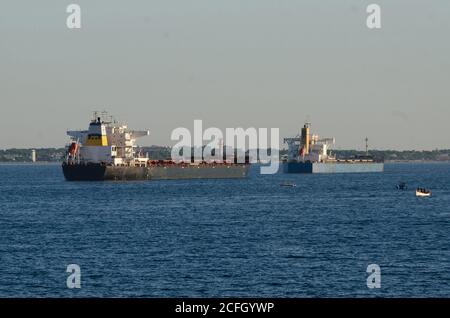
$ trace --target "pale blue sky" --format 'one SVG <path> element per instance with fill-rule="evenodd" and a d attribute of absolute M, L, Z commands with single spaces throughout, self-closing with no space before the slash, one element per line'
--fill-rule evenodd
<path fill-rule="evenodd" d="M 322 136 L 336 136 L 338 148 L 364 148 L 363 139 L 368 135 L 372 147 L 382 149 L 421 149 L 450 148 L 450 0 L 394 0 L 384 1 L 340 0 L 305 1 L 297 0 L 196 0 L 120 1 L 104 0 L 38 1 L 2 0 L 0 11 L 0 148 L 62 146 L 66 143 L 65 129 L 86 128 L 93 110 L 108 110 L 134 128 L 149 128 L 152 134 L 140 144 L 174 144 L 169 140 L 172 129 L 182 126 L 192 128 L 194 119 L 203 119 L 204 125 L 219 127 L 280 127 L 280 137 L 295 135 L 307 117 L 312 121 L 314 130 Z M 66 5 L 77 2 L 82 7 L 82 29 L 75 31 L 66 29 Z M 376 2 L 382 6 L 382 29 L 374 31 L 366 28 L 366 5 Z"/>

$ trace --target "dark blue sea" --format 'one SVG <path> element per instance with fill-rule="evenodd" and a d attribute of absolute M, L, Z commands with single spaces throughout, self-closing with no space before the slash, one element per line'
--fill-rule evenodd
<path fill-rule="evenodd" d="M 385 172 L 380 174 L 306 175 L 259 175 L 259 168 L 255 165 L 248 180 L 214 180 L 127 182 L 65 182 L 59 165 L 0 165 L 0 297 L 240 297 L 244 296 L 273 297 L 448 297 L 450 293 L 450 163 L 432 163 L 428 164 L 386 164 Z M 70 289 L 66 287 L 67 264 L 78 264 L 81 269 L 81 289 Z M 366 282 L 368 275 L 365 270 L 369 264 L 378 264 L 381 269 L 381 289 L 368 289 Z M 434 195 L 430 198 L 415 198 L 414 188 L 419 186 L 430 188 Z M 394 188 L 401 181 L 406 182 L 410 190 L 400 191 Z M 284 181 L 295 182 L 297 187 L 280 187 Z"/>

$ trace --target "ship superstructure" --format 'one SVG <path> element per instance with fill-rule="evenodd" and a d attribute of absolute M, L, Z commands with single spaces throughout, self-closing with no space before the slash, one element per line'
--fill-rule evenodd
<path fill-rule="evenodd" d="M 147 130 L 142 131 L 130 130 L 127 125 L 119 123 L 112 119 L 108 121 L 103 119 L 95 113 L 94 118 L 90 123 L 88 130 L 80 131 L 68 131 L 67 133 L 71 138 L 71 144 L 69 148 L 67 159 L 67 163 L 71 164 L 75 163 L 80 164 L 104 164 L 118 166 L 140 166 L 145 163 L 148 159 L 138 152 L 137 153 L 136 138 L 147 136 L 151 133 Z"/>
<path fill-rule="evenodd" d="M 236 163 L 225 160 L 221 162 L 190 161 L 177 163 L 170 160 L 152 160 L 142 153 L 136 145 L 136 139 L 151 134 L 148 130 L 139 131 L 129 129 L 127 125 L 119 123 L 112 119 L 106 119 L 107 115 L 103 113 L 100 117 L 96 112 L 87 130 L 68 131 L 71 140 L 67 153 L 66 159 L 63 163 L 63 172 L 66 179 L 71 181 L 80 180 L 140 180 L 213 178 L 238 178 L 247 177 L 249 165 Z"/>
<path fill-rule="evenodd" d="M 324 138 L 320 139 L 318 135 L 312 135 L 310 132 L 310 123 L 306 123 L 301 130 L 301 134 L 292 138 L 284 138 L 284 142 L 288 144 L 288 162 L 321 162 L 336 161 L 335 157 L 331 155 L 331 148 L 335 143 L 335 138 Z"/>
<path fill-rule="evenodd" d="M 284 138 L 284 143 L 288 144 L 288 154 L 284 164 L 284 172 L 291 173 L 314 173 L 355 172 L 381 172 L 384 168 L 384 164 L 373 159 L 369 154 L 366 145 L 366 155 L 362 156 L 357 156 L 350 158 L 344 158 L 338 159 L 331 152 L 332 148 L 335 144 L 335 138 L 321 138 L 315 134 L 311 134 L 311 123 L 306 123 L 301 130 L 301 134 L 291 138 Z"/>

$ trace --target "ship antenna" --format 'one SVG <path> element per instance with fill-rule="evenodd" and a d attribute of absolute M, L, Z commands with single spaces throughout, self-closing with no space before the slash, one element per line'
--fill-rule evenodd
<path fill-rule="evenodd" d="M 366 156 L 368 156 L 368 137 L 366 137 L 365 140 L 365 146 L 366 152 Z"/>
<path fill-rule="evenodd" d="M 105 110 L 104 109 L 101 113 L 102 120 L 105 121 L 108 119 L 108 112 Z"/>
<path fill-rule="evenodd" d="M 305 124 L 308 126 L 310 126 L 311 125 L 310 120 L 310 115 L 307 115 L 306 118 Z"/>

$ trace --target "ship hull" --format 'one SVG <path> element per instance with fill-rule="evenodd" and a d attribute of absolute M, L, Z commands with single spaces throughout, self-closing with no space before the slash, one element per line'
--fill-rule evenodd
<path fill-rule="evenodd" d="M 363 173 L 384 172 L 384 163 L 380 162 L 358 162 L 346 163 L 342 162 L 334 163 L 330 163 L 292 162 L 282 164 L 284 173 Z"/>
<path fill-rule="evenodd" d="M 235 178 L 244 178 L 248 176 L 249 168 L 249 164 L 213 165 L 215 164 L 201 165 L 159 165 L 144 167 L 108 166 L 97 164 L 63 164 L 62 169 L 66 180 L 71 181 L 82 181 L 131 180 L 165 180 L 188 179 L 212 179 Z"/>

